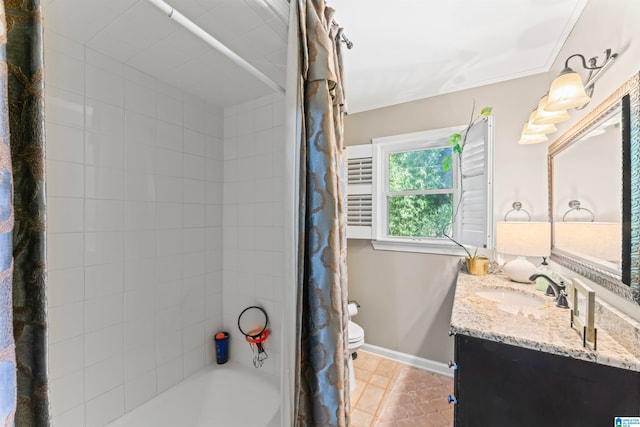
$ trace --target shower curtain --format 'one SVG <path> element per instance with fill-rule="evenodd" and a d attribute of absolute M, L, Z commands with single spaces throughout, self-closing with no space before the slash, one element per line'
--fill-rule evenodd
<path fill-rule="evenodd" d="M 0 120 L 0 156 L 0 171 L 2 178 L 0 182 L 0 234 L 0 261 L 3 271 L 0 275 L 0 301 L 2 313 L 0 317 L 0 386 L 2 390 L 0 406 L 2 425 L 11 425 L 14 417 L 16 426 L 49 426 L 48 386 L 46 360 L 46 259 L 45 250 L 44 125 L 42 16 L 39 0 L 3 0 L 2 11 L 3 18 L 1 43 L 6 47 L 2 60 L 2 116 Z M 11 274 L 11 259 L 13 255 L 13 274 Z M 13 238 L 10 237 L 13 222 Z"/>
<path fill-rule="evenodd" d="M 298 0 L 299 11 L 304 128 L 302 136 L 300 168 L 299 253 L 297 348 L 295 421 L 297 426 L 348 426 L 350 409 L 348 375 L 346 248 L 345 191 L 344 171 L 342 161 L 344 100 L 339 30 L 332 20 L 333 10 L 325 5 L 325 0 Z"/>
<path fill-rule="evenodd" d="M 8 107 L 7 90 L 6 31 L 4 6 L 0 3 L 0 63 L 1 67 L 0 94 L 2 101 L 1 109 L 3 113 L 0 117 L 0 426 L 13 425 L 14 419 L 16 398 L 15 359 L 15 350 L 12 323 L 12 239 L 13 221 L 11 167 L 11 160 L 9 142 L 9 130 L 8 117 L 6 113 Z"/>

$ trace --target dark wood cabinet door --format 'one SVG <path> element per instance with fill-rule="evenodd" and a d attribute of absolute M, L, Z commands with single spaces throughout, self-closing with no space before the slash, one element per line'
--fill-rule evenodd
<path fill-rule="evenodd" d="M 638 416 L 640 412 L 640 374 L 636 372 L 597 364 L 496 342 L 460 335 L 455 338 L 455 355 L 458 368 L 455 374 L 455 393 L 457 400 L 455 411 L 455 427 L 496 427 L 611 426 L 615 416 Z"/>

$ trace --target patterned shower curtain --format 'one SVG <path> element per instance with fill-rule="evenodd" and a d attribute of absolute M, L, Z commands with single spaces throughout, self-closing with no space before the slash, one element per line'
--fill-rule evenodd
<path fill-rule="evenodd" d="M 324 0 L 298 0 L 301 38 L 304 130 L 302 137 L 300 171 L 299 267 L 298 292 L 298 341 L 296 375 L 296 408 L 295 421 L 297 426 L 348 426 L 350 409 L 348 376 L 347 305 L 345 185 L 342 157 L 345 104 L 342 80 L 342 68 L 339 35 L 340 29 L 332 23 L 333 9 L 326 6 Z"/>
<path fill-rule="evenodd" d="M 10 425 L 15 411 L 15 425 L 22 427 L 49 426 L 49 412 L 46 355 L 47 350 L 46 331 L 46 315 L 45 192 L 44 111 L 43 36 L 40 0 L 3 0 L 2 42 L 6 44 L 6 56 L 2 58 L 3 105 L 0 135 L 3 139 L 0 150 L 2 167 L 0 229 L 4 233 L 0 245 L 0 257 L 3 268 L 10 267 L 10 258 L 13 254 L 13 274 L 0 273 L 2 315 L 0 313 L 0 362 L 7 361 L 13 368 L 13 375 L 3 369 L 0 373 L 1 399 L 0 408 L 3 425 Z M 16 218 L 11 217 L 11 167 L 13 180 L 13 211 Z M 4 334 L 12 329 L 15 342 L 15 353 L 9 337 Z M 10 225 L 14 218 L 13 239 L 3 238 L 11 233 Z"/>
<path fill-rule="evenodd" d="M 1 103 L 0 108 L 2 112 L 0 116 L 0 426 L 12 426 L 14 421 L 16 398 L 16 376 L 15 351 L 12 322 L 12 233 L 14 220 L 12 202 L 12 183 L 11 160 L 9 140 L 9 127 L 7 111 L 8 107 L 7 90 L 6 32 L 4 6 L 0 3 L 0 89 Z"/>

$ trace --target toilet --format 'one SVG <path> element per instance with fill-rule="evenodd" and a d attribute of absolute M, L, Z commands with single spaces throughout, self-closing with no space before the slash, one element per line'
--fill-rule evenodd
<path fill-rule="evenodd" d="M 349 377 L 350 389 L 351 391 L 355 390 L 356 382 L 353 366 L 353 361 L 357 356 L 357 351 L 361 348 L 364 343 L 364 332 L 363 328 L 351 320 L 351 317 L 357 314 L 359 304 L 354 301 L 348 303 L 349 305 L 348 342 L 348 350 L 350 356 L 348 360 Z"/>

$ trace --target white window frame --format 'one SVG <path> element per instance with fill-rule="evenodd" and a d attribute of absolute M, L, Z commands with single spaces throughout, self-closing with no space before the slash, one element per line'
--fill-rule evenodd
<path fill-rule="evenodd" d="M 373 217 L 372 244 L 375 249 L 465 256 L 464 250 L 447 238 L 431 238 L 397 237 L 388 235 L 388 214 L 387 197 L 390 193 L 388 189 L 388 176 L 389 154 L 408 151 L 416 151 L 449 146 L 448 139 L 452 134 L 461 132 L 465 128 L 464 124 L 452 127 L 373 139 Z M 455 214 L 460 198 L 460 175 L 458 165 L 458 156 L 453 155 L 451 168 L 453 172 L 453 211 Z M 460 232 L 460 213 L 453 225 L 453 237 L 455 238 Z"/>

